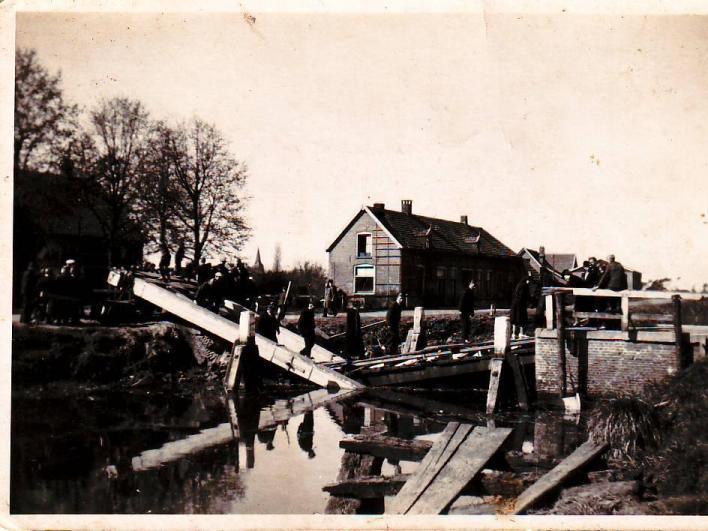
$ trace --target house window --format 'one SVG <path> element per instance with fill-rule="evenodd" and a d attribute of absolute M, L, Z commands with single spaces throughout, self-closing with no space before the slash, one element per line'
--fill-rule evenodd
<path fill-rule="evenodd" d="M 372 253 L 372 233 L 359 233 L 357 236 L 357 257 L 370 257 Z"/>
<path fill-rule="evenodd" d="M 374 285 L 375 269 L 373 265 L 362 265 L 354 267 L 354 289 L 355 293 L 364 294 L 369 294 L 374 293 Z"/>

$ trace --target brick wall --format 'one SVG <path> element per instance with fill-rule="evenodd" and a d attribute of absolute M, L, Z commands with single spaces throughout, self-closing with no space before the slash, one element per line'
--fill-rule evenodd
<path fill-rule="evenodd" d="M 572 392 L 576 389 L 589 396 L 606 396 L 621 392 L 639 392 L 649 382 L 661 380 L 678 370 L 673 331 L 644 331 L 632 334 L 618 331 L 590 331 L 585 333 L 576 332 L 575 338 L 569 333 L 566 343 L 567 389 Z M 557 395 L 559 389 L 558 350 L 556 330 L 537 329 L 535 364 L 537 393 Z"/>

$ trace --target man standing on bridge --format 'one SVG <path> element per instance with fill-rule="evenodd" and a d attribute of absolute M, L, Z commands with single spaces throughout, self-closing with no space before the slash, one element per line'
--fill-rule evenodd
<path fill-rule="evenodd" d="M 299 353 L 305 356 L 311 357 L 311 351 L 315 343 L 315 321 L 314 306 L 312 302 L 310 302 L 307 308 L 303 309 L 298 320 L 298 329 L 305 342 L 305 346 Z"/>
<path fill-rule="evenodd" d="M 462 339 L 465 343 L 469 342 L 469 338 L 471 330 L 471 321 L 474 314 L 474 292 L 475 284 L 474 280 L 471 280 L 468 286 L 463 293 L 460 299 L 459 307 L 461 324 L 462 326 Z"/>
<path fill-rule="evenodd" d="M 398 353 L 400 342 L 400 322 L 402 310 L 403 294 L 399 293 L 395 301 L 391 305 L 386 314 L 386 320 L 390 333 L 389 343 L 387 347 L 387 355 L 394 355 Z"/>
<path fill-rule="evenodd" d="M 598 289 L 608 289 L 614 291 L 621 291 L 627 289 L 627 279 L 625 270 L 621 263 L 615 261 L 615 256 L 611 254 L 607 257 L 608 262 L 607 266 L 597 285 L 593 288 L 593 291 Z M 620 297 L 612 297 L 608 304 L 608 309 L 610 313 L 620 313 Z"/>

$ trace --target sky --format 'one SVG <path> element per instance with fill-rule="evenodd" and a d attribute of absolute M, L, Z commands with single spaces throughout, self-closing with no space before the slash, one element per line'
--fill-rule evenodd
<path fill-rule="evenodd" d="M 412 199 L 414 213 L 457 220 L 463 214 L 515 250 L 545 246 L 547 252 L 575 252 L 581 259 L 614 253 L 622 264 L 643 272 L 645 280 L 670 276 L 679 287 L 700 289 L 708 279 L 708 67 L 708 17 L 672 16 L 478 13 L 253 13 L 251 24 L 241 13 L 17 13 L 16 46 L 35 48 L 45 67 L 62 72 L 65 97 L 89 109 L 103 98 L 123 95 L 142 100 L 155 118 L 178 121 L 197 116 L 215 124 L 225 135 L 235 156 L 249 165 L 247 217 L 254 233 L 242 252 L 249 264 L 259 247 L 266 268 L 272 264 L 275 245 L 280 242 L 284 266 L 306 260 L 327 264 L 326 249 L 362 205 L 380 202 L 399 210 L 401 199 Z"/>

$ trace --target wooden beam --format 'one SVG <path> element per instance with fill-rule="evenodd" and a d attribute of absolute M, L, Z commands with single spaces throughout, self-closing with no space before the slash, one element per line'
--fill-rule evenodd
<path fill-rule="evenodd" d="M 343 456 L 337 479 L 339 481 L 380 474 L 383 460 L 381 458 L 368 455 L 363 455 L 345 452 Z M 325 509 L 325 514 L 356 514 L 361 506 L 361 500 L 356 498 L 334 496 L 330 496 Z"/>
<path fill-rule="evenodd" d="M 512 371 L 517 398 L 517 403 L 522 410 L 527 411 L 529 408 L 528 392 L 527 391 L 528 387 L 527 382 L 523 368 L 520 363 L 517 353 L 509 353 L 506 358 L 506 360 Z"/>
<path fill-rule="evenodd" d="M 565 340 L 565 322 L 564 313 L 565 309 L 563 303 L 564 293 L 554 293 L 557 336 L 557 351 L 558 367 L 559 389 L 559 394 L 561 398 L 565 397 L 567 389 L 566 385 L 566 363 Z"/>
<path fill-rule="evenodd" d="M 440 514 L 455 499 L 468 483 L 476 477 L 487 463 L 499 450 L 511 433 L 512 428 L 499 428 L 491 429 L 483 427 L 476 427 L 472 432 L 460 445 L 457 450 L 406 514 Z"/>
<path fill-rule="evenodd" d="M 685 300 L 700 300 L 707 297 L 705 295 L 682 292 L 659 291 L 645 290 L 627 290 L 617 291 L 606 289 L 600 289 L 594 290 L 590 288 L 551 288 L 547 291 L 570 293 L 577 296 L 608 297 L 621 297 L 626 296 L 631 299 L 670 299 L 674 296 L 679 295 Z"/>
<path fill-rule="evenodd" d="M 679 370 L 685 367 L 684 366 L 682 351 L 682 316 L 681 297 L 677 295 L 672 296 L 673 312 L 673 322 L 675 337 L 675 345 L 676 353 L 675 351 L 676 366 Z"/>
<path fill-rule="evenodd" d="M 386 477 L 382 476 L 364 476 L 352 479 L 348 478 L 340 482 L 327 484 L 321 488 L 322 490 L 336 496 L 339 496 L 362 499 L 371 498 L 378 498 L 388 496 L 395 496 L 409 478 L 409 474 L 401 474 L 399 475 Z"/>
<path fill-rule="evenodd" d="M 497 404 L 502 368 L 503 370 L 504 359 L 495 357 L 489 361 L 490 372 L 489 381 L 489 385 L 486 404 L 486 411 L 488 415 L 493 414 Z"/>
<path fill-rule="evenodd" d="M 405 514 L 413 505 L 427 488 L 467 436 L 472 428 L 470 424 L 460 424 L 456 422 L 450 422 L 411 477 L 402 488 L 386 509 L 386 514 Z"/>
<path fill-rule="evenodd" d="M 225 318 L 195 304 L 188 299 L 173 293 L 168 290 L 139 279 L 134 280 L 134 294 L 195 325 L 232 343 L 236 342 L 240 337 L 239 325 Z M 323 387 L 336 385 L 343 389 L 357 389 L 365 387 L 361 384 L 335 371 L 319 365 L 312 360 L 297 353 L 256 333 L 255 340 L 260 357 L 291 373 L 301 377 Z"/>
<path fill-rule="evenodd" d="M 432 443 L 422 440 L 408 440 L 395 437 L 380 435 L 357 435 L 352 438 L 342 439 L 339 444 L 339 447 L 344 449 L 348 452 L 368 454 L 373 456 L 402 461 L 421 461 L 431 448 Z"/>
<path fill-rule="evenodd" d="M 622 311 L 621 320 L 621 330 L 626 331 L 629 329 L 630 314 L 629 303 L 629 298 L 627 295 L 623 295 L 621 301 L 621 313 Z"/>
<path fill-rule="evenodd" d="M 546 325 L 546 329 L 551 330 L 554 328 L 554 309 L 553 302 L 554 304 L 554 299 L 552 295 L 546 295 L 545 311 Z"/>
<path fill-rule="evenodd" d="M 521 514 L 557 488 L 575 473 L 605 451 L 609 445 L 604 443 L 598 444 L 588 440 L 549 472 L 543 476 L 535 483 L 521 494 L 504 513 L 509 514 Z"/>

